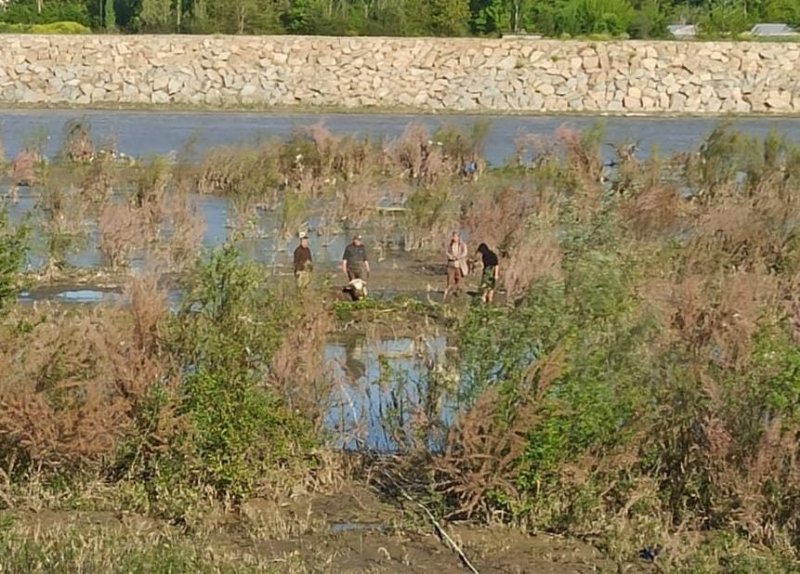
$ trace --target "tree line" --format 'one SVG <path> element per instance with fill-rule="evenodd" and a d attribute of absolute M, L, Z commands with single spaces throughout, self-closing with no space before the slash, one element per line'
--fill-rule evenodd
<path fill-rule="evenodd" d="M 0 22 L 11 24 L 43 24 L 62 21 L 75 21 L 99 31 L 116 30 L 131 33 L 194 33 L 425 36 L 494 36 L 511 33 L 534 33 L 554 37 L 565 37 L 590 35 L 641 38 L 666 37 L 669 23 L 695 23 L 707 35 L 737 34 L 746 31 L 756 22 L 783 22 L 800 27 L 800 2 L 796 0 L 8 0 L 0 10 Z"/>

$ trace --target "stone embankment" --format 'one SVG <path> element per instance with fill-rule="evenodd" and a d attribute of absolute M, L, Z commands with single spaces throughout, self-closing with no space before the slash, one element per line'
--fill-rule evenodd
<path fill-rule="evenodd" d="M 1 36 L 0 41 L 0 105 L 121 105 L 176 104 L 219 107 L 278 106 L 403 109 L 430 111 L 637 113 L 719 114 L 732 113 L 800 114 L 800 45 L 787 43 L 605 42 L 537 40 L 521 38 L 496 40 L 296 37 L 118 36 Z"/>

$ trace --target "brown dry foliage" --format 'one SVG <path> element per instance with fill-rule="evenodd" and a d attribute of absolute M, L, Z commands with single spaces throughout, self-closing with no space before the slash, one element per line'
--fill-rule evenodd
<path fill-rule="evenodd" d="M 68 161 L 81 163 L 88 162 L 93 158 L 95 150 L 94 144 L 87 130 L 79 123 L 73 123 L 67 125 L 67 130 L 62 147 L 61 153 Z"/>
<path fill-rule="evenodd" d="M 113 180 L 111 169 L 112 169 L 112 160 L 109 155 L 103 154 L 90 163 L 87 168 L 80 184 L 80 188 L 86 200 L 92 203 L 100 203 L 109 200 L 113 190 L 112 184 Z"/>
<path fill-rule="evenodd" d="M 11 163 L 9 167 L 8 175 L 13 184 L 19 184 L 32 186 L 38 182 L 37 167 L 41 160 L 41 156 L 36 151 L 24 150 L 18 153 Z"/>
<path fill-rule="evenodd" d="M 130 428 L 135 403 L 150 384 L 156 383 L 163 368 L 141 358 L 141 351 L 131 346 L 133 336 L 124 317 L 114 316 L 117 312 L 101 310 L 78 318 L 47 309 L 47 317 L 32 330 L 4 345 L 1 362 L 5 367 L 4 382 L 0 396 L 0 435 L 5 456 L 18 455 L 42 468 L 57 469 L 95 468 L 104 458 L 113 454 L 120 440 Z"/>
<path fill-rule="evenodd" d="M 558 280 L 562 278 L 562 263 L 563 253 L 553 229 L 549 229 L 529 233 L 511 251 L 510 257 L 502 262 L 502 282 L 506 290 L 509 301 L 516 301 L 527 293 L 529 287 L 537 281 L 545 279 Z"/>
<path fill-rule="evenodd" d="M 513 417 L 505 420 L 497 416 L 498 409 L 505 406 L 506 399 L 491 388 L 483 392 L 468 411 L 461 414 L 449 429 L 444 452 L 433 459 L 432 464 L 438 488 L 451 499 L 452 510 L 448 518 L 488 517 L 492 515 L 491 505 L 486 495 L 492 491 L 502 492 L 513 499 L 520 495 L 514 483 L 518 461 L 528 444 L 527 433 L 541 416 L 538 410 L 538 400 L 562 373 L 564 357 L 563 349 L 557 348 L 529 367 L 524 386 L 517 389 Z"/>
<path fill-rule="evenodd" d="M 486 243 L 491 246 L 496 246 L 501 251 L 513 245 L 513 240 L 523 232 L 523 228 L 533 211 L 536 201 L 528 189 L 519 189 L 511 187 L 505 187 L 497 191 L 489 190 L 479 193 L 468 202 L 462 218 L 462 223 L 465 229 L 469 231 L 473 243 Z"/>
<path fill-rule="evenodd" d="M 315 428 L 319 431 L 324 416 L 330 394 L 330 384 L 324 376 L 324 352 L 329 333 L 333 330 L 332 317 L 322 303 L 313 293 L 307 293 L 304 302 L 303 314 L 296 318 L 293 328 L 287 333 L 282 343 L 273 356 L 266 384 L 276 389 L 281 396 L 285 397 L 289 406 L 311 418 Z"/>
<path fill-rule="evenodd" d="M 139 213 L 131 204 L 109 202 L 101 209 L 98 221 L 99 243 L 99 250 L 106 258 L 112 268 L 127 266 L 133 253 L 143 248 L 146 240 L 146 226 Z"/>
<path fill-rule="evenodd" d="M 367 181 L 359 181 L 337 187 L 335 198 L 337 209 L 336 217 L 341 221 L 347 221 L 352 227 L 359 228 L 369 218 L 374 214 L 380 197 L 380 190 L 374 183 Z"/>
<path fill-rule="evenodd" d="M 686 206 L 679 196 L 677 189 L 673 186 L 657 184 L 645 187 L 642 191 L 627 197 L 622 201 L 619 209 L 624 221 L 628 224 L 633 235 L 640 240 L 661 236 L 666 233 L 674 230 L 686 212 Z"/>
<path fill-rule="evenodd" d="M 161 349 L 161 323 L 167 312 L 166 292 L 159 288 L 155 274 L 131 279 L 128 289 L 130 307 L 99 307 L 89 311 L 62 310 L 48 306 L 36 310 L 32 330 L 13 331 L 12 323 L 3 324 L 4 336 L 0 341 L 0 364 L 4 374 L 0 388 L 0 452 L 4 469 L 16 459 L 44 470 L 76 470 L 97 471 L 118 449 L 121 440 L 137 439 L 139 450 L 165 448 L 182 423 L 167 404 L 159 411 L 157 420 L 149 421 L 147 428 L 137 428 L 137 421 L 151 386 L 158 385 L 168 393 L 174 393 L 177 384 L 170 356 Z"/>

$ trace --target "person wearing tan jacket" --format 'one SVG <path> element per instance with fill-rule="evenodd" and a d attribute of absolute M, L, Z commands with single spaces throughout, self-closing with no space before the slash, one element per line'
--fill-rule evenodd
<path fill-rule="evenodd" d="M 468 265 L 467 261 L 468 255 L 468 249 L 466 244 L 461 238 L 458 232 L 453 232 L 446 252 L 447 262 L 447 285 L 444 294 L 443 301 L 451 291 L 460 292 L 462 281 L 468 273 Z"/>

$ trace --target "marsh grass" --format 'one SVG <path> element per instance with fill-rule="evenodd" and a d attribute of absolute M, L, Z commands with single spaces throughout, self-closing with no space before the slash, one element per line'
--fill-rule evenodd
<path fill-rule="evenodd" d="M 435 502 L 438 515 L 451 519 L 494 520 L 596 540 L 621 562 L 645 546 L 662 548 L 658 563 L 673 571 L 794 567 L 800 542 L 800 476 L 797 471 L 800 390 L 796 377 L 800 331 L 798 209 L 794 192 L 800 184 L 800 151 L 776 135 L 754 140 L 720 126 L 696 152 L 639 160 L 627 145 L 618 146 L 616 168 L 610 172 L 600 159 L 601 132 L 561 129 L 549 136 L 520 137 L 518 158 L 503 169 L 464 179 L 460 164 L 480 156 L 481 132 L 444 131 L 432 136 L 414 124 L 395 141 L 376 143 L 334 136 L 319 126 L 282 141 L 207 152 L 196 167 L 149 162 L 124 173 L 102 166 L 81 186 L 45 186 L 37 211 L 49 231 L 69 235 L 97 209 L 101 248 L 112 266 L 125 267 L 142 250 L 153 260 L 153 273 L 130 279 L 125 295 L 130 305 L 69 311 L 53 306 L 11 309 L 0 336 L 0 464 L 4 502 L 37 497 L 49 504 L 75 504 L 80 485 L 103 484 L 148 513 L 193 525 L 213 505 L 234 508 L 250 496 L 331 487 L 337 464 L 326 461 L 326 439 L 363 448 L 372 424 L 399 446 L 391 468 L 413 495 Z M 233 196 L 244 214 L 258 206 L 274 211 L 279 239 L 293 235 L 316 208 L 324 215 L 320 236 L 373 224 L 383 238 L 402 228 L 410 248 L 439 253 L 451 230 L 464 230 L 472 248 L 485 241 L 499 253 L 507 304 L 454 307 L 398 300 L 332 304 L 320 289 L 305 300 L 269 282 L 265 270 L 243 260 L 232 246 L 198 261 L 199 219 L 188 193 L 195 191 Z M 397 368 L 389 356 L 379 357 L 381 377 L 369 388 L 322 359 L 332 333 L 345 328 L 396 334 L 403 328 L 423 337 L 446 331 L 456 351 L 442 358 L 414 339 L 414 377 Z M 160 276 L 173 268 L 181 271 L 185 298 L 176 313 L 169 313 Z M 325 431 L 325 416 L 333 406 L 353 416 L 345 438 Z M 375 207 L 384 198 L 407 209 L 395 221 L 375 225 Z M 308 522 L 295 516 L 296 524 L 275 519 L 270 527 L 294 535 Z M 449 427 L 440 419 L 451 398 L 459 407 Z M 355 407 L 379 400 L 377 422 Z M 109 180 L 126 195 L 108 194 Z M 36 166 L 35 177 L 55 173 Z"/>
<path fill-rule="evenodd" d="M 27 526 L 13 522 L 3 528 L 3 539 L 0 543 L 0 562 L 10 571 L 43 572 L 77 572 L 92 571 L 115 572 L 152 571 L 225 573 L 277 571 L 269 561 L 257 559 L 247 553 L 217 552 L 209 550 L 203 539 L 184 535 L 168 529 L 132 533 L 113 524 L 102 526 L 77 525 Z"/>

